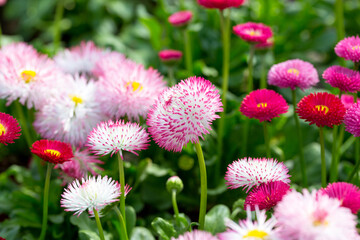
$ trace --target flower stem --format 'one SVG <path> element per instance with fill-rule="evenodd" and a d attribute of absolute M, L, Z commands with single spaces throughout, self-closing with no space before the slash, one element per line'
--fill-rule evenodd
<path fill-rule="evenodd" d="M 360 162 L 357 158 L 356 160 L 356 164 L 352 171 L 347 180 L 347 182 L 352 182 L 352 180 L 355 174 L 358 173 L 360 165 Z M 355 152 L 359 154 L 359 140 L 357 137 L 355 140 Z"/>
<path fill-rule="evenodd" d="M 321 179 L 323 189 L 325 186 L 326 188 L 326 168 L 325 155 L 324 138 L 324 133 L 323 127 L 322 127 L 319 128 L 320 136 L 321 156 Z"/>
<path fill-rule="evenodd" d="M 334 182 L 337 174 L 338 169 L 337 156 L 337 147 L 338 149 L 337 139 L 338 127 L 336 124 L 333 128 L 333 135 L 332 152 L 332 158 L 330 172 L 330 182 Z"/>
<path fill-rule="evenodd" d="M 267 88 L 267 84 L 266 77 L 267 79 L 266 70 L 266 60 L 265 56 L 261 58 L 261 72 L 260 85 L 260 89 L 265 89 Z M 266 1 L 267 3 L 267 0 Z"/>
<path fill-rule="evenodd" d="M 120 201 L 120 210 L 125 224 L 126 226 L 126 220 L 125 203 L 125 182 L 124 165 L 123 160 L 122 151 L 119 151 L 118 156 L 119 175 L 120 185 L 121 190 Z"/>
<path fill-rule="evenodd" d="M 198 140 L 198 142 L 194 144 L 197 153 L 199 164 L 200 171 L 201 185 L 201 195 L 200 204 L 199 223 L 199 230 L 203 230 L 204 229 L 205 221 L 205 217 L 207 205 L 207 178 L 205 162 L 201 146 L 199 142 Z"/>
<path fill-rule="evenodd" d="M 343 0 L 336 0 L 334 8 L 335 8 L 335 22 L 337 34 L 337 41 L 338 41 L 342 40 L 345 36 L 344 18 L 344 14 Z M 342 58 L 340 58 L 340 64 L 341 66 L 345 66 L 345 60 Z"/>
<path fill-rule="evenodd" d="M 54 45 L 53 54 L 55 55 L 57 52 L 60 46 L 61 36 L 61 21 L 63 17 L 64 7 L 64 0 L 57 0 L 54 23 L 54 37 L 53 35 L 54 41 Z"/>
<path fill-rule="evenodd" d="M 50 180 L 52 167 L 53 167 L 51 163 L 48 163 L 47 166 L 47 170 L 46 174 L 44 191 L 43 206 L 43 219 L 41 233 L 39 239 L 40 240 L 44 240 L 46 235 L 47 224 L 48 212 L 48 208 L 49 190 Z"/>
<path fill-rule="evenodd" d="M 30 132 L 28 126 L 27 121 L 24 114 L 22 106 L 18 100 L 14 102 L 16 114 L 20 123 L 21 123 L 22 132 L 23 132 L 26 142 L 29 148 L 32 146 L 33 140 L 32 140 Z"/>
<path fill-rule="evenodd" d="M 266 154 L 267 158 L 270 158 L 271 157 L 270 144 L 269 133 L 268 128 L 268 124 L 265 120 L 263 123 L 264 134 L 265 144 L 266 150 Z"/>
<path fill-rule="evenodd" d="M 255 52 L 255 46 L 254 44 L 250 44 L 249 60 L 248 65 L 248 92 L 249 94 L 252 90 L 253 92 L 253 60 Z"/>
<path fill-rule="evenodd" d="M 93 211 L 95 215 L 95 218 L 99 233 L 99 236 L 101 240 L 105 240 L 105 239 L 102 226 L 100 220 L 99 215 L 96 209 L 94 207 Z"/>
<path fill-rule="evenodd" d="M 174 86 L 175 84 L 174 72 L 174 68 L 172 67 L 168 67 L 168 74 L 169 84 L 170 86 Z"/>
<path fill-rule="evenodd" d="M 178 220 L 179 216 L 179 212 L 177 203 L 176 198 L 176 191 L 174 188 L 172 191 L 172 203 L 175 215 L 176 220 Z"/>
<path fill-rule="evenodd" d="M 192 59 L 191 46 L 191 42 L 189 33 L 187 29 L 185 28 L 183 31 L 184 37 L 184 41 L 185 61 L 186 69 L 188 72 L 188 74 L 192 75 L 193 73 Z"/>
<path fill-rule="evenodd" d="M 242 156 L 246 156 L 247 154 L 247 148 L 248 138 L 250 123 L 250 119 L 246 118 L 244 124 L 244 126 L 242 134 L 242 138 L 241 153 Z"/>
<path fill-rule="evenodd" d="M 124 221 L 123 217 L 120 211 L 116 205 L 114 208 L 114 209 L 116 213 L 117 214 L 119 219 L 120 225 L 122 231 L 120 232 L 121 238 L 121 240 L 128 240 L 128 237 L 127 233 L 126 224 Z"/>
<path fill-rule="evenodd" d="M 296 96 L 296 91 L 294 90 L 292 90 L 292 98 L 294 110 L 293 114 L 297 130 L 298 139 L 299 149 L 299 157 L 301 170 L 303 183 L 303 187 L 305 187 L 306 188 L 308 184 L 307 183 L 306 167 L 304 157 L 302 136 L 302 132 L 301 132 L 299 120 L 297 114 L 295 110 L 297 105 Z"/>

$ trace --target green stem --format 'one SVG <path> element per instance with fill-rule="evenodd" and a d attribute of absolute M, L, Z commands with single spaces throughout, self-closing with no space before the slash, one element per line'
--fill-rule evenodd
<path fill-rule="evenodd" d="M 264 137 L 265 141 L 266 153 L 267 158 L 270 158 L 271 156 L 270 146 L 270 142 L 268 128 L 268 124 L 265 120 L 263 123 Z"/>
<path fill-rule="evenodd" d="M 192 75 L 193 73 L 192 57 L 191 46 L 191 42 L 189 33 L 187 29 L 186 28 L 183 30 L 184 38 L 184 43 L 185 59 L 186 69 L 188 72 L 188 74 Z"/>
<path fill-rule="evenodd" d="M 168 67 L 168 72 L 169 84 L 170 86 L 174 86 L 175 84 L 174 72 L 174 68 L 172 67 Z"/>
<path fill-rule="evenodd" d="M 337 40 L 338 42 L 343 39 L 344 39 L 345 35 L 344 18 L 344 13 L 343 0 L 336 0 L 334 8 L 335 8 L 335 22 L 337 34 Z M 345 66 L 345 60 L 342 58 L 340 58 L 340 65 Z"/>
<path fill-rule="evenodd" d="M 122 151 L 119 151 L 118 156 L 119 175 L 120 185 L 121 190 L 120 201 L 120 210 L 124 220 L 124 221 L 126 225 L 126 220 L 125 203 L 125 182 L 124 165 L 123 160 Z"/>
<path fill-rule="evenodd" d="M 52 167 L 53 167 L 51 163 L 48 163 L 47 166 L 47 170 L 46 174 L 44 191 L 43 208 L 43 219 L 41 233 L 39 239 L 40 240 L 44 240 L 46 235 L 47 224 L 48 212 L 48 208 L 49 190 L 50 180 Z"/>
<path fill-rule="evenodd" d="M 199 230 L 204 230 L 205 221 L 205 217 L 207 205 L 207 180 L 206 167 L 204 158 L 201 146 L 199 142 L 198 140 L 198 142 L 194 144 L 197 153 L 199 164 L 200 171 L 201 185 L 201 193 L 199 219 Z"/>
<path fill-rule="evenodd" d="M 299 157 L 301 170 L 303 183 L 303 187 L 305 187 L 305 189 L 308 185 L 307 182 L 306 167 L 305 162 L 303 149 L 302 132 L 301 132 L 299 120 L 296 111 L 297 102 L 296 97 L 296 91 L 294 90 L 292 90 L 292 99 L 294 111 L 293 110 L 293 115 L 295 122 L 297 131 L 299 148 Z"/>
<path fill-rule="evenodd" d="M 333 134 L 332 151 L 332 157 L 330 171 L 330 182 L 334 182 L 335 177 L 337 174 L 338 169 L 337 158 L 337 145 L 338 147 L 337 140 L 338 126 L 335 125 L 333 128 Z"/>
<path fill-rule="evenodd" d="M 172 191 L 172 203 L 175 215 L 176 220 L 178 220 L 179 216 L 179 212 L 177 203 L 176 198 L 176 191 L 174 188 Z"/>
<path fill-rule="evenodd" d="M 247 154 L 247 150 L 248 138 L 250 123 L 250 119 L 246 118 L 244 123 L 244 127 L 242 133 L 242 137 L 241 154 L 242 156 L 246 156 Z"/>
<path fill-rule="evenodd" d="M 57 52 L 60 46 L 61 36 L 61 21 L 63 17 L 64 7 L 63 7 L 64 5 L 63 0 L 58 0 L 57 2 L 55 15 L 54 24 L 54 37 L 53 35 L 54 41 L 54 45 L 53 54 L 55 55 Z"/>
<path fill-rule="evenodd" d="M 254 44 L 250 44 L 249 60 L 248 65 L 248 93 L 252 91 L 253 91 L 253 60 L 255 52 L 255 46 Z"/>
<path fill-rule="evenodd" d="M 105 239 L 102 226 L 100 220 L 99 215 L 96 209 L 94 207 L 93 211 L 95 215 L 95 218 L 99 233 L 99 236 L 101 240 L 105 240 Z"/>
<path fill-rule="evenodd" d="M 356 162 L 355 166 L 352 171 L 347 180 L 347 182 L 352 182 L 352 180 L 355 174 L 357 174 L 359 170 L 360 164 L 360 163 L 359 159 L 355 159 L 357 160 L 354 162 Z M 357 137 L 355 140 L 355 152 L 357 152 L 358 154 L 359 148 L 359 140 Z"/>
<path fill-rule="evenodd" d="M 122 231 L 120 232 L 121 238 L 123 240 L 128 240 L 128 237 L 127 233 L 126 224 L 124 221 L 123 217 L 120 211 L 116 205 L 114 208 L 114 209 L 116 213 L 117 214 L 119 219 L 120 225 Z"/>
<path fill-rule="evenodd" d="M 261 72 L 260 85 L 260 89 L 266 89 L 267 87 L 267 83 L 266 66 L 266 59 L 264 55 L 261 60 Z M 267 0 L 266 1 L 267 3 Z"/>
<path fill-rule="evenodd" d="M 320 132 L 320 137 L 321 155 L 321 180 L 323 189 L 325 187 L 326 187 L 327 182 L 326 181 L 326 169 L 325 154 L 324 137 L 324 131 L 323 127 L 321 127 L 319 128 Z"/>

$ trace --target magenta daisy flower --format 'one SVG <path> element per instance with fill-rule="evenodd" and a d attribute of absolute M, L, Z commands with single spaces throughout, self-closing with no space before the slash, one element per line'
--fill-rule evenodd
<path fill-rule="evenodd" d="M 247 22 L 249 23 L 240 24 L 233 27 L 233 30 L 235 34 L 245 41 L 246 41 L 250 43 L 263 43 L 267 41 L 267 39 L 271 38 L 273 35 L 271 28 L 261 23 Z"/>
<path fill-rule="evenodd" d="M 183 55 L 181 51 L 169 49 L 167 49 L 159 52 L 158 55 L 161 60 L 162 61 L 166 63 L 170 63 L 177 62 L 180 60 L 181 60 L 182 56 Z"/>
<path fill-rule="evenodd" d="M 244 4 L 245 0 L 197 0 L 199 4 L 206 8 L 215 8 L 223 10 L 223 9 L 233 7 L 238 7 Z"/>
<path fill-rule="evenodd" d="M 39 157 L 45 161 L 56 164 L 61 164 L 67 161 L 70 161 L 73 156 L 73 152 L 71 147 L 70 144 L 54 140 L 46 140 L 42 139 L 44 140 L 39 140 L 33 143 L 31 150 L 31 152 Z"/>
<path fill-rule="evenodd" d="M 241 187 L 248 192 L 252 187 L 265 183 L 277 181 L 281 181 L 288 184 L 290 183 L 288 172 L 288 168 L 281 162 L 277 162 L 277 159 L 257 158 L 242 158 L 244 159 L 239 159 L 228 165 L 226 174 L 225 175 L 226 185 L 228 185 L 230 189 L 235 189 Z"/>
<path fill-rule="evenodd" d="M 359 62 L 360 60 L 360 40 L 359 36 L 352 36 L 344 39 L 337 43 L 337 45 L 335 47 L 335 52 L 338 56 L 354 62 Z"/>
<path fill-rule="evenodd" d="M 346 112 L 344 119 L 344 122 L 346 131 L 347 131 L 352 134 L 356 137 L 360 137 L 360 103 L 354 103 Z"/>
<path fill-rule="evenodd" d="M 260 122 L 265 121 L 271 121 L 275 117 L 279 117 L 279 115 L 287 112 L 288 106 L 285 99 L 279 94 L 272 90 L 264 89 L 259 89 L 249 93 L 244 99 L 241 104 L 240 109 L 241 113 L 250 118 L 257 118 Z"/>
<path fill-rule="evenodd" d="M 0 113 L 0 143 L 6 145 L 9 143 L 14 143 L 14 140 L 19 138 L 21 134 L 21 129 L 18 122 L 15 118 L 8 114 L 1 112 Z"/>
<path fill-rule="evenodd" d="M 311 87 L 317 84 L 319 81 L 318 73 L 312 64 L 308 62 L 303 61 L 299 59 L 293 59 L 295 60 L 290 60 L 273 65 L 269 71 L 268 76 L 268 84 L 273 85 L 283 88 L 291 88 L 291 90 L 295 90 L 296 86 L 303 90 Z"/>
<path fill-rule="evenodd" d="M 87 146 L 89 147 L 92 152 L 98 155 L 103 155 L 112 154 L 119 152 L 122 154 L 122 151 L 127 151 L 133 153 L 137 155 L 136 151 L 146 149 L 148 146 L 149 139 L 148 134 L 145 129 L 141 127 L 136 123 L 127 122 L 126 124 L 123 120 L 113 122 L 111 119 L 107 122 L 102 122 L 89 134 Z"/>
<path fill-rule="evenodd" d="M 339 88 L 341 91 L 346 92 L 355 92 L 360 91 L 360 73 L 357 71 L 352 70 L 344 67 L 338 66 L 331 66 L 324 71 L 323 76 L 323 78 L 328 81 L 325 81 L 328 83 L 333 87 Z"/>
<path fill-rule="evenodd" d="M 210 233 L 205 231 L 197 230 L 195 230 L 191 232 L 187 232 L 183 234 L 176 238 L 174 237 L 171 238 L 171 240 L 218 240 L 218 238 Z"/>
<path fill-rule="evenodd" d="M 303 119 L 311 124 L 315 124 L 319 127 L 327 126 L 332 128 L 334 124 L 335 125 L 341 124 L 344 118 L 345 112 L 345 108 L 340 99 L 335 95 L 324 92 L 319 93 L 311 94 L 301 99 L 297 106 L 296 111 L 301 119 Z"/>
<path fill-rule="evenodd" d="M 169 151 L 180 152 L 184 146 L 190 141 L 194 143 L 197 142 L 199 137 L 203 138 L 203 134 L 208 134 L 211 129 L 211 125 L 212 121 L 219 117 L 216 112 L 222 112 L 222 105 L 218 91 L 211 82 L 200 77 L 191 77 L 183 81 L 178 84 L 163 92 L 150 110 L 147 121 L 148 128 L 149 132 L 154 140 L 159 146 L 164 148 Z"/>
<path fill-rule="evenodd" d="M 315 190 L 310 193 L 305 188 L 302 194 L 296 191 L 292 191 L 285 195 L 275 208 L 274 214 L 278 222 L 280 237 L 287 240 L 310 239 L 343 240 L 354 239 L 358 239 L 358 236 L 356 228 L 356 218 L 349 209 L 340 206 L 340 201 L 336 199 L 330 198 L 326 195 L 318 194 Z"/>
<path fill-rule="evenodd" d="M 256 206 L 258 206 L 260 210 L 264 209 L 269 210 L 275 206 L 283 197 L 289 190 L 290 188 L 289 184 L 286 183 L 282 181 L 276 181 L 272 182 L 269 182 L 260 184 L 260 185 L 252 190 L 246 198 L 245 200 L 244 207 L 249 206 L 252 212 L 253 211 L 254 211 Z"/>
<path fill-rule="evenodd" d="M 186 25 L 187 23 L 191 21 L 193 15 L 191 11 L 185 10 L 187 11 L 180 11 L 173 14 L 168 18 L 169 23 L 173 25 L 174 26 L 178 27 Z"/>
<path fill-rule="evenodd" d="M 350 183 L 342 182 L 337 182 L 329 184 L 326 188 L 319 190 L 319 193 L 328 195 L 331 198 L 335 198 L 341 201 L 341 206 L 348 208 L 352 211 L 353 214 L 357 214 L 357 213 L 360 209 L 360 189 L 356 186 Z"/>
<path fill-rule="evenodd" d="M 348 110 L 354 103 L 354 97 L 353 95 L 343 94 L 341 96 L 341 101 L 343 104 L 346 110 Z"/>

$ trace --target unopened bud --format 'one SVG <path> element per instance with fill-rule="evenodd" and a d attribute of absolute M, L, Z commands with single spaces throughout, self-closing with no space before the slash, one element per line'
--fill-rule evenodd
<path fill-rule="evenodd" d="M 173 176 L 169 178 L 166 183 L 166 187 L 169 193 L 170 191 L 170 193 L 174 190 L 175 190 L 177 194 L 178 193 L 182 191 L 183 187 L 183 183 L 181 179 L 177 176 Z"/>

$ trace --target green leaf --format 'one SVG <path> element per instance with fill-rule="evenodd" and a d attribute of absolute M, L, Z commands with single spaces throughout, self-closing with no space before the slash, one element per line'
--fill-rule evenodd
<path fill-rule="evenodd" d="M 214 207 L 206 214 L 205 219 L 205 230 L 214 234 L 225 231 L 226 227 L 224 221 L 226 217 L 227 219 L 230 215 L 230 211 L 228 207 L 224 205 L 217 205 Z"/>
<path fill-rule="evenodd" d="M 163 239 L 166 240 L 170 240 L 170 238 L 176 235 L 176 230 L 175 232 L 174 226 L 167 221 L 162 218 L 158 217 L 154 219 L 151 224 L 154 229 L 159 236 Z"/>
<path fill-rule="evenodd" d="M 130 239 L 131 240 L 155 240 L 155 239 L 149 230 L 143 227 L 135 227 L 132 232 Z"/>
<path fill-rule="evenodd" d="M 125 213 L 126 211 L 126 223 L 127 231 L 128 235 L 131 235 L 131 233 L 134 227 L 135 227 L 136 221 L 136 213 L 133 207 L 131 206 L 126 206 Z"/>

